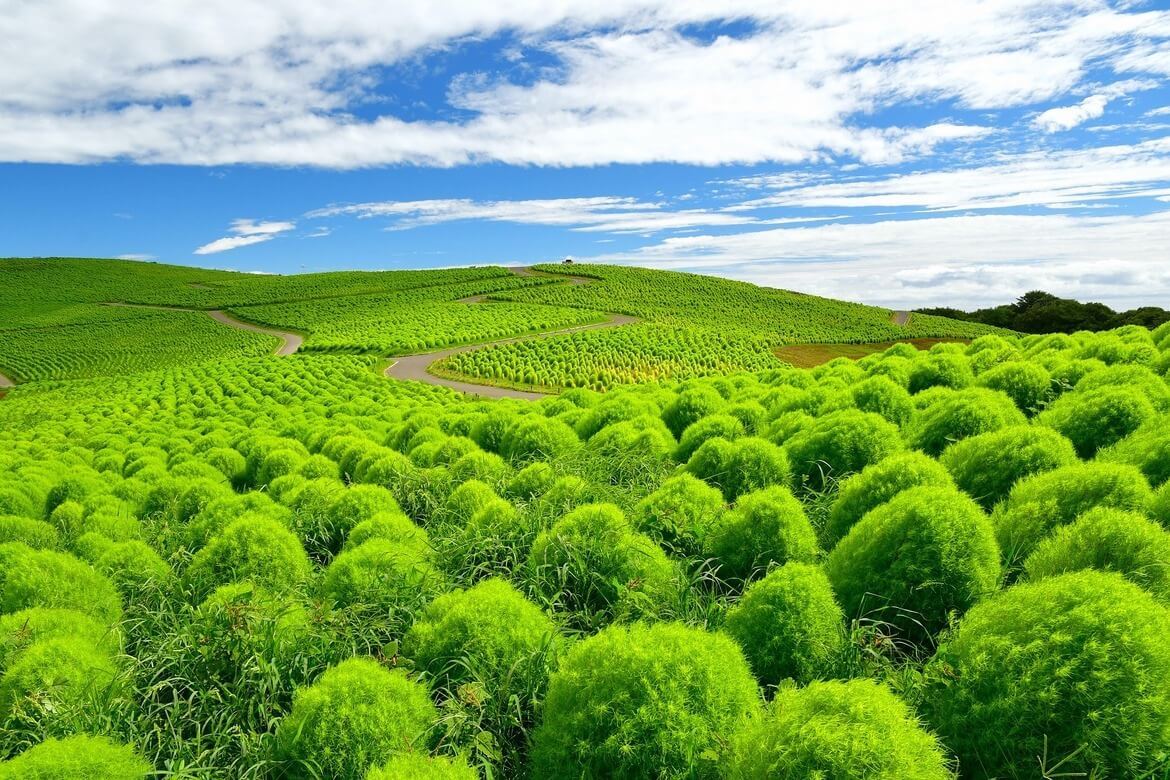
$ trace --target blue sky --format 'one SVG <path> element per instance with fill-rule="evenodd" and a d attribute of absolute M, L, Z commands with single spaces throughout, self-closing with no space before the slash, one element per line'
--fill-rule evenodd
<path fill-rule="evenodd" d="M 1170 6 L 1167 2 L 1042 1 L 827 3 L 736 0 L 725 2 L 424 2 L 405 10 L 376 2 L 220 1 L 99 9 L 82 0 L 18 4 L 0 16 L 0 255 L 127 256 L 247 271 L 286 272 L 534 262 L 564 257 L 696 271 L 888 306 L 991 304 L 1037 288 L 1121 307 L 1170 303 Z"/>

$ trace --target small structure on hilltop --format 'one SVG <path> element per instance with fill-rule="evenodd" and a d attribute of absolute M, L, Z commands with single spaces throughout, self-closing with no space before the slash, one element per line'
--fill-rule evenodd
<path fill-rule="evenodd" d="M 571 265 L 575 263 L 574 259 L 570 256 L 566 256 L 561 262 L 561 264 L 566 265 Z"/>

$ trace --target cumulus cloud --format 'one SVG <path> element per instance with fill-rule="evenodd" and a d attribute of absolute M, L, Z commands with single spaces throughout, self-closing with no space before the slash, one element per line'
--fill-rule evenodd
<path fill-rule="evenodd" d="M 214 240 L 195 249 L 193 254 L 200 255 L 214 254 L 268 241 L 281 234 L 295 229 L 295 222 L 283 221 L 264 221 L 260 222 L 250 219 L 235 219 L 229 229 L 232 235 Z"/>
<path fill-rule="evenodd" d="M 852 160 L 867 164 L 897 162 L 985 135 L 988 129 L 956 121 L 904 128 L 882 122 L 883 110 L 912 103 L 975 110 L 1036 106 L 1072 93 L 1091 69 L 1138 75 L 1164 73 L 1170 10 L 1144 10 L 1106 0 L 1009 0 L 948 4 L 944 12 L 931 0 L 843 4 L 766 0 L 639 0 L 483 3 L 437 0 L 417 9 L 367 0 L 341 0 L 324 10 L 309 0 L 95 5 L 85 0 L 10 3 L 0 18 L 6 68 L 0 69 L 0 160 L 81 163 L 120 159 L 149 163 L 309 165 L 342 169 L 398 163 L 449 166 L 486 161 L 550 166 L 664 162 L 701 164 Z M 469 38 L 502 40 L 501 62 L 514 67 L 521 49 L 536 50 L 549 65 L 515 81 L 507 68 L 454 75 L 444 109 L 420 119 L 394 113 L 395 68 L 441 56 Z M 694 29 L 728 19 L 743 22 L 737 35 L 698 35 Z"/>
<path fill-rule="evenodd" d="M 1047 133 L 1051 133 L 1071 129 L 1089 120 L 1102 117 L 1110 99 L 1108 95 L 1098 94 L 1089 96 L 1076 105 L 1050 109 L 1039 114 L 1032 121 L 1033 126 Z"/>

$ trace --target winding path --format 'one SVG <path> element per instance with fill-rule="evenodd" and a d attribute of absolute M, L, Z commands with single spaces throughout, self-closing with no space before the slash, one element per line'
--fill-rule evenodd
<path fill-rule="evenodd" d="M 304 343 L 304 337 L 295 333 L 282 331 L 257 325 L 241 320 L 222 310 L 208 310 L 169 306 L 125 303 L 121 302 L 111 302 L 104 305 L 130 308 L 160 310 L 166 311 L 202 312 L 207 314 L 214 320 L 222 324 L 242 330 L 258 333 L 276 338 L 281 342 L 273 354 L 277 356 L 287 356 L 296 353 Z"/>
<path fill-rule="evenodd" d="M 10 388 L 15 386 L 15 382 L 4 374 L 0 373 L 0 389 Z"/>
<path fill-rule="evenodd" d="M 488 347 L 584 331 L 612 328 L 639 322 L 639 318 L 624 314 L 608 313 L 609 319 L 603 322 L 448 348 L 431 352 L 399 357 L 385 369 L 384 376 L 398 380 L 417 381 L 444 387 L 468 394 L 491 398 L 514 398 L 528 400 L 539 400 L 551 394 L 449 379 L 431 374 L 429 369 L 433 364 L 451 355 L 483 349 Z M 528 267 L 514 267 L 507 269 L 518 276 L 535 276 L 561 279 L 570 286 L 577 286 L 588 284 L 594 280 L 584 277 L 564 275 L 540 272 Z M 475 304 L 486 302 L 487 294 L 461 299 L 462 303 Z"/>

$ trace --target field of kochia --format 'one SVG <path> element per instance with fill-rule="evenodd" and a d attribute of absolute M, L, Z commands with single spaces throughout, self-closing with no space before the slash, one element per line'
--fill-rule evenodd
<path fill-rule="evenodd" d="M 265 280 L 253 298 L 232 274 L 142 266 L 142 298 L 246 311 L 261 306 L 277 325 L 357 340 L 363 315 L 377 325 L 379 348 L 341 350 L 339 344 L 276 358 L 266 336 L 209 354 L 214 341 L 152 367 L 121 359 L 95 377 L 22 382 L 0 399 L 0 778 L 195 778 L 404 780 L 408 778 L 813 778 L 943 780 L 947 778 L 1166 777 L 1170 758 L 1170 327 L 1042 336 L 944 331 L 950 322 L 913 319 L 904 336 L 971 337 L 922 351 L 908 344 L 803 370 L 780 365 L 766 349 L 800 327 L 799 300 L 808 301 L 810 342 L 893 339 L 887 312 L 774 291 L 743 292 L 740 329 L 721 329 L 735 313 L 720 297 L 655 295 L 653 271 L 587 268 L 598 283 L 573 286 L 485 270 L 427 285 L 338 274 L 358 310 L 306 304 L 319 282 Z M 543 387 L 582 384 L 539 401 L 484 400 L 379 373 L 395 327 L 374 302 L 396 298 L 517 315 L 510 332 L 523 333 L 614 311 L 646 322 L 468 352 L 442 370 Z M 162 324 L 121 318 L 100 303 L 125 299 L 134 272 L 119 280 L 30 299 L 19 326 L 0 331 L 0 366 L 11 368 L 8 333 L 89 322 L 139 337 Z M 736 283 L 666 274 L 659 287 L 739 289 Z M 454 304 L 487 284 L 509 303 Z M 470 336 L 407 318 L 445 342 Z"/>

